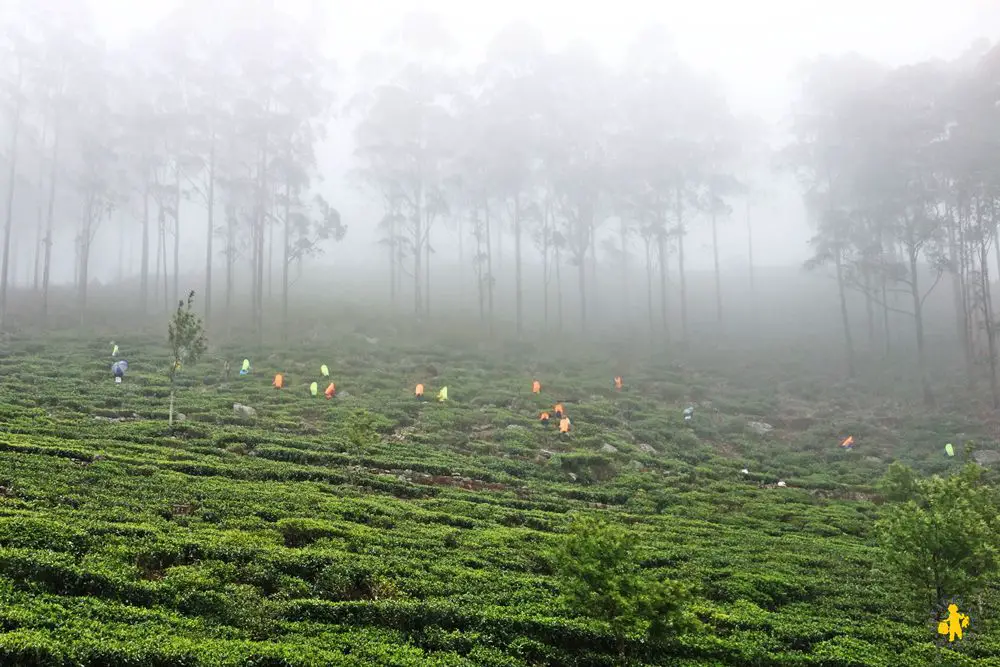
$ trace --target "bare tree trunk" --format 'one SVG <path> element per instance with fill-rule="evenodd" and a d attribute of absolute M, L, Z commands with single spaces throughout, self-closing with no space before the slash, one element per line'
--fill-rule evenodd
<path fill-rule="evenodd" d="M 956 224 L 962 224 L 957 218 L 961 213 L 956 214 L 953 210 L 949 210 L 947 227 L 949 251 L 949 268 L 955 312 L 956 328 L 961 344 L 966 371 L 967 380 L 971 383 L 974 376 L 974 365 L 971 350 L 971 343 L 967 326 L 968 316 L 962 272 L 962 262 L 956 236 Z"/>
<path fill-rule="evenodd" d="M 983 312 L 987 337 L 990 372 L 990 383 L 993 409 L 1000 409 L 1000 390 L 998 390 L 996 345 L 990 283 L 988 265 L 988 253 L 989 237 L 985 233 L 980 240 L 981 287 L 983 296 Z"/>
<path fill-rule="evenodd" d="M 659 266 L 660 286 L 660 305 L 661 321 L 664 338 L 667 342 L 670 340 L 670 330 L 668 321 L 667 306 L 667 262 L 666 239 L 666 233 L 665 228 L 661 227 L 657 229 L 657 253 Z"/>
<path fill-rule="evenodd" d="M 862 271 L 863 288 L 865 300 L 869 350 L 875 350 L 875 323 L 874 306 L 872 297 L 872 293 L 870 271 L 865 267 Z"/>
<path fill-rule="evenodd" d="M 16 98 L 9 151 L 8 188 L 6 203 L 6 218 L 4 234 L 3 260 L 2 277 L 0 277 L 0 332 L 4 329 L 6 323 L 7 307 L 7 294 L 11 238 L 13 222 L 13 205 L 17 174 L 18 140 L 20 131 L 22 110 L 22 97 L 21 93 L 23 70 L 23 64 L 18 58 L 18 73 L 14 91 Z"/>
<path fill-rule="evenodd" d="M 918 267 L 917 260 L 918 250 L 911 241 L 908 246 L 909 263 L 911 282 L 910 282 L 913 307 L 918 359 L 918 368 L 924 401 L 927 406 L 933 406 L 934 400 L 927 377 L 926 370 L 925 338 L 924 325 L 922 314 L 922 305 L 918 285 Z"/>
<path fill-rule="evenodd" d="M 515 256 L 516 333 L 519 338 L 522 336 L 523 326 L 522 318 L 523 314 L 522 268 L 521 227 L 521 220 L 520 199 L 518 194 L 515 194 L 514 199 L 513 224 L 514 230 Z"/>
<path fill-rule="evenodd" d="M 156 238 L 157 238 L 157 243 L 155 252 L 156 258 L 155 270 L 153 287 L 154 303 L 158 300 L 159 296 L 160 274 L 163 238 L 164 212 L 162 205 L 160 205 L 158 211 Z"/>
<path fill-rule="evenodd" d="M 207 246 L 205 270 L 205 309 L 204 322 L 206 330 L 210 327 L 211 315 L 212 292 L 213 288 L 212 281 L 214 222 L 215 194 L 215 161 L 216 157 L 215 136 L 214 131 L 211 140 L 208 164 L 208 183 L 206 207 L 207 211 L 207 235 L 206 242 Z"/>
<path fill-rule="evenodd" d="M 681 326 L 682 330 L 681 335 L 681 339 L 682 343 L 686 343 L 688 339 L 688 326 L 686 280 L 684 260 L 685 259 L 684 248 L 684 239 L 685 233 L 683 212 L 683 195 L 682 188 L 679 184 L 676 189 L 676 209 L 678 244 L 679 276 L 680 294 Z"/>
<path fill-rule="evenodd" d="M 282 272 L 282 340 L 287 342 L 288 316 L 289 277 L 288 274 L 291 260 L 290 237 L 291 193 L 290 185 L 286 182 L 285 192 L 283 253 Z"/>
<path fill-rule="evenodd" d="M 423 185 L 421 182 L 418 186 L 413 224 L 414 254 L 413 260 L 414 264 L 414 313 L 418 318 L 421 314 L 423 301 L 421 284 L 423 274 L 422 267 L 423 245 L 423 222 L 424 200 Z"/>
<path fill-rule="evenodd" d="M 721 325 L 723 321 L 723 314 L 721 284 L 721 275 L 718 246 L 717 227 L 717 212 L 713 209 L 711 217 L 712 238 L 715 282 L 715 291 L 717 311 L 717 322 Z"/>
<path fill-rule="evenodd" d="M 550 259 L 549 255 L 550 251 L 551 236 L 550 217 L 551 214 L 549 201 L 546 201 L 546 205 L 543 214 L 542 244 L 543 264 L 543 301 L 544 325 L 547 332 L 549 325 L 549 293 L 550 271 Z"/>
<path fill-rule="evenodd" d="M 431 243 L 431 228 L 432 219 L 428 217 L 425 227 L 425 252 L 423 293 L 424 291 L 424 314 L 429 320 L 431 308 L 430 309 L 431 299 L 431 259 L 433 251 Z"/>
<path fill-rule="evenodd" d="M 644 233 L 643 237 L 645 248 L 647 288 L 647 306 L 649 325 L 650 341 L 655 340 L 655 332 L 653 302 L 652 289 L 653 291 L 653 274 L 651 252 L 651 239 L 649 235 Z"/>
<path fill-rule="evenodd" d="M 148 172 L 144 174 L 143 207 L 142 243 L 141 264 L 141 296 L 143 313 L 148 314 L 148 285 L 149 263 L 149 228 L 150 224 L 149 203 L 150 191 L 149 174 Z"/>
<path fill-rule="evenodd" d="M 180 228 L 181 186 L 179 166 L 175 166 L 175 204 L 174 219 L 175 223 L 174 228 L 173 269 L 172 302 L 177 302 L 179 299 L 179 272 L 180 268 L 179 264 L 180 250 Z"/>
<path fill-rule="evenodd" d="M 42 311 L 43 319 L 47 321 L 48 317 L 49 293 L 51 271 L 52 237 L 56 197 L 57 167 L 60 135 L 58 129 L 57 118 L 54 118 L 53 124 L 54 128 L 53 144 L 50 159 L 49 193 L 46 226 L 44 260 L 42 279 Z"/>
<path fill-rule="evenodd" d="M 555 248 L 555 263 L 556 277 L 557 299 L 557 330 L 560 335 L 563 331 L 563 294 L 561 284 L 561 272 L 560 249 L 558 244 Z"/>
<path fill-rule="evenodd" d="M 226 215 L 227 219 L 226 258 L 226 271 L 225 312 L 227 325 L 227 329 L 231 331 L 232 325 L 231 309 L 234 284 L 235 242 L 235 229 L 237 221 L 236 214 L 232 207 L 227 207 Z"/>
<path fill-rule="evenodd" d="M 488 298 L 489 328 L 490 336 L 494 335 L 495 320 L 494 313 L 494 294 L 495 282 L 493 268 L 493 260 L 490 213 L 489 200 L 484 201 L 485 219 L 485 227 L 486 249 Z"/>
<path fill-rule="evenodd" d="M 118 216 L 119 222 L 118 237 L 119 235 L 118 252 L 118 264 L 117 281 L 120 285 L 124 280 L 125 273 L 124 258 L 124 254 L 126 243 L 127 234 L 126 229 L 126 216 L 122 214 Z"/>
<path fill-rule="evenodd" d="M 389 219 L 389 244 L 388 242 L 389 254 L 390 302 L 392 310 L 395 311 L 397 306 L 397 246 L 398 241 L 397 236 L 397 221 L 394 211 Z"/>
<path fill-rule="evenodd" d="M 629 282 L 628 243 L 628 227 L 624 218 L 621 218 L 619 231 L 621 247 L 621 263 L 622 297 L 624 314 L 621 321 L 627 323 L 630 334 L 632 333 L 632 316 L 630 298 L 631 295 Z"/>
<path fill-rule="evenodd" d="M 35 231 L 33 281 L 33 291 L 37 293 L 39 291 L 42 247 L 43 214 L 45 166 L 44 158 L 39 160 L 36 227 Z M 49 123 L 48 115 L 43 115 L 43 124 L 40 142 L 40 147 L 44 150 L 46 145 Z M 43 152 L 39 152 L 40 158 Z"/>
<path fill-rule="evenodd" d="M 844 331 L 846 352 L 846 359 L 848 367 L 848 377 L 853 378 L 855 374 L 854 351 L 853 341 L 848 314 L 842 257 L 841 253 L 839 249 L 834 252 L 834 256 L 842 322 Z"/>
<path fill-rule="evenodd" d="M 170 301 L 168 297 L 168 277 L 167 246 L 166 235 L 167 227 L 166 216 L 162 212 L 163 210 L 161 206 L 161 216 L 160 239 L 159 244 L 162 262 L 164 310 L 170 312 Z"/>

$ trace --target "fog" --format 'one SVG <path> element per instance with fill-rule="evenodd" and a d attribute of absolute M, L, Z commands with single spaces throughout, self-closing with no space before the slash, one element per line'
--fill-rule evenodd
<path fill-rule="evenodd" d="M 787 128 L 789 107 L 797 92 L 791 73 L 800 61 L 821 54 L 855 51 L 892 66 L 935 57 L 953 58 L 979 37 L 995 38 L 1000 28 L 1000 6 L 988 0 L 969 0 L 959 3 L 898 1 L 821 3 L 778 0 L 748 4 L 720 2 L 651 4 L 633 1 L 615 3 L 613 12 L 603 5 L 577 6 L 562 2 L 530 2 L 520 0 L 487 7 L 446 0 L 416 2 L 314 3 L 303 0 L 280 4 L 280 9 L 304 17 L 322 16 L 322 50 L 336 64 L 335 105 L 341 107 L 365 84 L 356 74 L 358 62 L 366 54 L 394 48 L 387 36 L 408 11 L 434 12 L 456 43 L 446 57 L 449 68 L 473 70 L 486 56 L 487 45 L 499 29 L 513 21 L 524 20 L 539 29 L 549 49 L 557 50 L 576 40 L 587 41 L 610 67 L 620 67 L 631 41 L 644 26 L 658 23 L 666 26 L 679 57 L 718 81 L 734 113 L 756 114 L 769 125 L 771 142 Z M 354 272 L 370 264 L 360 256 L 375 251 L 378 234 L 374 225 L 382 215 L 372 197 L 344 179 L 353 167 L 353 128 L 358 118 L 342 112 L 327 124 L 329 135 L 317 147 L 317 165 L 324 182 L 314 184 L 340 211 L 351 232 L 339 243 L 324 244 L 324 260 Z M 763 266 L 788 266 L 800 263 L 809 256 L 808 240 L 812 234 L 801 204 L 801 195 L 790 177 L 768 173 L 765 192 L 758 192 L 753 210 L 756 262 Z M 94 26 L 113 48 L 128 48 L 178 7 L 178 2 L 135 3 L 128 0 L 92 0 Z M 723 225 L 719 248 L 725 268 L 746 263 L 745 205 L 738 205 Z M 203 209 L 186 205 L 182 233 L 186 238 L 180 266 L 183 272 L 201 271 L 205 243 L 200 234 L 184 232 L 202 226 Z M 113 225 L 103 224 L 94 242 L 97 247 L 115 246 L 124 239 L 125 274 L 133 275 L 139 270 L 135 234 L 122 238 Z M 704 224 L 691 228 L 687 265 L 695 271 L 712 267 L 711 236 Z M 54 245 L 53 282 L 74 282 L 72 237 Z M 92 268 L 92 278 L 104 282 L 118 279 L 122 271 L 106 262 Z M 433 245 L 441 256 L 456 242 L 451 238 L 436 238 Z M 27 253 L 30 240 L 18 234 L 15 247 Z M 22 263 L 17 277 L 20 282 L 29 278 L 29 268 Z M 537 261 L 532 250 L 525 261 Z"/>
<path fill-rule="evenodd" d="M 287 325 L 289 302 L 351 300 L 427 318 L 451 311 L 522 332 L 526 327 L 589 330 L 626 325 L 654 340 L 703 338 L 765 320 L 768 334 L 841 331 L 849 372 L 858 346 L 889 355 L 893 340 L 923 359 L 995 360 L 992 285 L 1000 271 L 996 234 L 1000 154 L 1000 6 L 993 2 L 901 2 L 615 3 L 613 7 L 520 1 L 484 7 L 458 2 L 163 2 L 23 0 L 2 5 L 4 61 L 0 130 L 6 207 L 0 317 L 47 315 L 50 290 L 72 295 L 80 313 L 112 288 L 141 313 L 161 313 L 191 288 L 205 294 L 205 314 L 252 309 L 251 328 L 261 332 L 267 310 Z M 926 342 L 938 334 L 952 337 L 948 349 L 927 355 Z"/>

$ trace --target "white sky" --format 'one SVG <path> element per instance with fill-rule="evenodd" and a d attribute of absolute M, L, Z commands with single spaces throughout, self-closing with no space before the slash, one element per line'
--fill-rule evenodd
<path fill-rule="evenodd" d="M 495 30 L 517 17 L 536 25 L 554 48 L 577 37 L 594 43 L 610 59 L 617 59 L 639 26 L 656 20 L 672 30 L 680 54 L 701 69 L 714 72 L 727 87 L 735 106 L 772 115 L 785 108 L 789 71 L 799 59 L 827 52 L 856 51 L 893 65 L 933 56 L 955 56 L 978 37 L 1000 40 L 1000 0 L 616 0 L 612 2 L 572 2 L 568 0 L 507 0 L 495 3 L 472 0 L 319 0 L 330 21 L 330 53 L 348 69 L 362 52 L 379 48 L 383 33 L 409 11 L 424 10 L 441 14 L 464 49 L 466 58 L 477 59 Z M 135 26 L 149 25 L 172 4 L 171 0 L 91 0 L 105 33 L 112 39 L 124 38 Z M 311 0 L 280 0 L 277 6 L 307 5 Z"/>
<path fill-rule="evenodd" d="M 1000 0 L 616 0 L 612 2 L 571 2 L 567 0 L 506 0 L 502 2 L 478 2 L 474 0 L 274 0 L 276 7 L 308 8 L 312 2 L 321 5 L 329 21 L 327 52 L 349 73 L 360 54 L 381 49 L 384 35 L 410 10 L 438 12 L 462 47 L 461 62 L 477 63 L 494 33 L 509 21 L 522 18 L 541 30 L 549 46 L 556 48 L 578 37 L 592 43 L 611 63 L 619 59 L 635 33 L 648 22 L 660 22 L 672 32 L 679 55 L 699 69 L 713 74 L 726 89 L 734 110 L 756 112 L 774 122 L 785 116 L 793 92 L 788 74 L 801 59 L 827 53 L 855 51 L 892 66 L 936 56 L 955 57 L 979 37 L 1000 41 Z M 791 186 L 773 194 L 757 208 L 755 255 L 763 265 L 798 263 L 807 257 L 810 230 L 805 226 L 798 193 Z M 376 216 L 365 199 L 337 178 L 350 163 L 349 128 L 336 129 L 320 159 L 327 178 L 326 193 L 345 215 L 350 228 L 349 238 L 332 251 L 335 257 L 374 247 L 369 225 Z M 91 0 L 104 34 L 113 42 L 125 39 L 133 29 L 150 25 L 173 4 L 171 0 Z M 722 263 L 744 261 L 746 240 L 741 211 L 720 230 Z M 706 233 L 691 233 L 691 268 L 708 268 L 711 258 Z"/>

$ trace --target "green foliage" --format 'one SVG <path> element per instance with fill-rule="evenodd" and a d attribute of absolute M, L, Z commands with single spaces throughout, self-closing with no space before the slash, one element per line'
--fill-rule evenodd
<path fill-rule="evenodd" d="M 171 348 L 172 358 L 168 373 L 171 385 L 169 408 L 169 424 L 173 427 L 174 415 L 174 389 L 177 373 L 183 364 L 192 364 L 197 362 L 207 349 L 207 343 L 201 318 L 192 312 L 194 293 L 193 289 L 189 294 L 186 302 L 180 301 L 175 313 L 168 325 L 168 341 Z"/>
<path fill-rule="evenodd" d="M 889 465 L 886 473 L 879 483 L 879 489 L 885 499 L 894 502 L 904 502 L 916 497 L 918 492 L 917 475 L 910 467 L 897 461 Z"/>
<path fill-rule="evenodd" d="M 197 362 L 207 349 L 207 342 L 201 318 L 194 314 L 192 310 L 194 295 L 194 291 L 190 291 L 186 302 L 180 301 L 176 310 L 168 326 L 168 341 L 171 348 L 173 360 L 169 370 L 169 375 L 172 385 L 177 372 L 183 364 L 192 364 Z"/>
<path fill-rule="evenodd" d="M 633 538 L 623 528 L 587 517 L 574 520 L 570 533 L 561 548 L 553 552 L 552 564 L 559 581 L 563 601 L 577 614 L 607 623 L 624 652 L 625 640 L 639 638 L 660 641 L 690 626 L 684 607 L 691 599 L 686 587 L 679 583 L 645 574 L 639 564 L 633 546 Z"/>
<path fill-rule="evenodd" d="M 900 502 L 886 507 L 877 525 L 885 562 L 909 594 L 916 606 L 924 612 L 957 597 L 971 596 L 982 590 L 987 581 L 997 574 L 1000 563 L 1000 523 L 997 518 L 1000 508 L 994 491 L 980 482 L 981 468 L 970 463 L 957 474 L 945 478 L 915 479 L 910 471 L 898 466 L 892 472 L 892 481 L 887 482 Z"/>

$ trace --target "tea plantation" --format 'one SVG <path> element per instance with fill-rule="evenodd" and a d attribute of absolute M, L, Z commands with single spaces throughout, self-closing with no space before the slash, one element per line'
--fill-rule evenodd
<path fill-rule="evenodd" d="M 959 429 L 969 438 L 985 437 L 973 419 L 951 424 L 921 411 L 853 410 L 827 397 L 813 399 L 756 378 L 745 382 L 655 356 L 624 369 L 613 367 L 591 348 L 492 344 L 383 333 L 378 341 L 345 332 L 290 346 L 222 346 L 179 374 L 177 408 L 184 418 L 171 430 L 167 425 L 168 353 L 163 333 L 119 334 L 120 353 L 131 364 L 122 386 L 112 382 L 109 338 L 90 333 L 71 332 L 15 337 L 4 345 L 0 366 L 0 654 L 1 665 L 621 665 L 613 638 L 601 623 L 580 618 L 562 604 L 549 559 L 576 514 L 599 514 L 628 528 L 644 567 L 691 586 L 697 628 L 656 644 L 637 641 L 629 649 L 637 664 L 835 666 L 1000 665 L 1000 631 L 989 610 L 997 609 L 995 588 L 976 601 L 967 637 L 944 647 L 931 617 L 923 623 L 906 614 L 880 566 L 873 527 L 880 508 L 874 485 L 892 459 L 903 459 L 927 473 L 960 466 L 962 455 L 946 460 L 942 444 Z M 565 404 L 574 428 L 567 438 L 537 422 L 537 414 L 559 400 Z M 327 402 L 319 365 L 328 364 L 339 395 Z M 416 402 L 411 391 L 425 382 L 430 401 Z M 236 373 L 245 355 L 254 362 L 251 376 Z M 848 433 L 859 443 L 851 452 L 838 447 Z M 234 413 L 234 402 L 252 407 L 255 417 Z M 275 372 L 285 373 L 285 389 L 270 386 Z M 432 400 L 441 386 L 449 386 L 449 402 Z M 613 390 L 614 375 L 624 375 L 624 391 Z M 322 381 L 319 397 L 308 395 L 313 380 Z M 696 408 L 690 424 L 681 415 L 688 404 Z M 530 392 L 535 377 L 543 383 L 540 397 Z"/>

